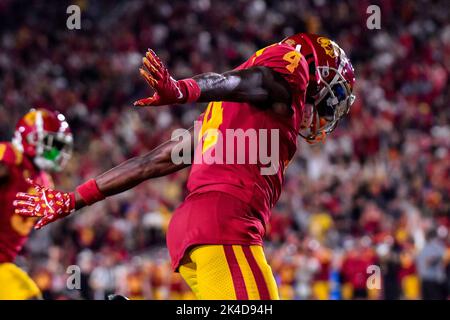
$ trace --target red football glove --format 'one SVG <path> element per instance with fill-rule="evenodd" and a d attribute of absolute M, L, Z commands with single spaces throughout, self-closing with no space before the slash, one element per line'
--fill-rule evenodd
<path fill-rule="evenodd" d="M 32 185 L 33 185 L 37 193 L 36 194 L 32 194 L 20 192 L 16 194 L 16 198 L 13 203 L 16 213 L 22 216 L 29 217 L 42 217 L 35 226 L 35 229 L 39 229 L 47 224 L 64 217 L 70 214 L 75 208 L 75 197 L 74 193 L 67 193 L 47 188 L 37 184 L 30 180 L 27 181 Z"/>
<path fill-rule="evenodd" d="M 178 81 L 171 77 L 168 70 L 160 59 L 153 50 L 149 49 L 143 59 L 143 67 L 140 68 L 140 73 L 155 92 L 152 96 L 134 102 L 134 106 L 158 106 L 179 103 L 193 102 L 198 100 L 201 93 L 199 86 L 193 79 L 186 79 Z"/>

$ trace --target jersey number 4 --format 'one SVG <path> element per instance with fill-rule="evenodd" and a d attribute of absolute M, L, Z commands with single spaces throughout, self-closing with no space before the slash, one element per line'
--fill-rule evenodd
<path fill-rule="evenodd" d="M 199 139 L 203 138 L 203 142 L 202 153 L 204 153 L 216 144 L 218 140 L 218 127 L 222 124 L 223 120 L 223 111 L 222 102 L 210 102 L 208 106 L 204 116 L 202 125 L 201 132 Z"/>
<path fill-rule="evenodd" d="M 302 56 L 301 55 L 298 51 L 294 50 L 287 53 L 283 56 L 283 60 L 284 60 L 290 63 L 285 67 L 291 72 L 292 74 L 295 70 L 297 68 Z"/>

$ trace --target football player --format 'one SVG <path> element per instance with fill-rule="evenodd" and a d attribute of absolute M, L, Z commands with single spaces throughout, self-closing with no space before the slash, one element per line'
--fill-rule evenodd
<path fill-rule="evenodd" d="M 354 71 L 345 53 L 336 43 L 325 37 L 303 33 L 292 36 L 258 51 L 239 67 L 223 74 L 208 73 L 177 81 L 171 77 L 168 70 L 152 50 L 147 51 L 140 73 L 155 91 L 152 96 L 135 102 L 135 106 L 155 106 L 193 102 L 210 102 L 205 113 L 201 117 L 200 143 L 196 144 L 194 136 L 181 142 L 194 150 L 193 155 L 213 153 L 218 140 L 211 132 L 221 132 L 224 138 L 226 129 L 279 130 L 279 153 L 276 174 L 261 175 L 262 162 L 241 164 L 220 162 L 209 163 L 194 161 L 188 180 L 189 194 L 181 206 L 173 214 L 167 235 L 167 243 L 174 270 L 179 272 L 199 299 L 278 299 L 276 283 L 263 251 L 263 238 L 270 216 L 271 209 L 280 196 L 285 168 L 296 152 L 297 138 L 299 134 L 310 142 L 319 141 L 332 132 L 342 117 L 348 113 L 353 100 Z M 172 151 L 187 150 L 178 140 L 174 139 L 143 156 L 136 157 L 81 185 L 75 191 L 67 193 L 35 185 L 39 195 L 18 193 L 17 212 L 25 216 L 40 217 L 38 228 L 83 207 L 129 189 L 148 179 L 166 175 L 186 167 L 186 163 L 176 164 L 171 157 Z M 265 147 L 271 142 L 259 140 L 258 148 Z"/>
<path fill-rule="evenodd" d="M 18 122 L 12 142 L 0 142 L 0 299 L 31 299 L 40 298 L 41 294 L 37 286 L 25 272 L 15 265 L 14 261 L 27 239 L 36 221 L 36 218 L 27 218 L 14 213 L 13 201 L 17 192 L 27 192 L 34 193 L 34 189 L 29 186 L 25 179 L 32 179 L 46 187 L 52 187 L 52 181 L 48 172 L 60 171 L 70 158 L 73 138 L 68 124 L 62 114 L 43 109 L 32 109 Z"/>

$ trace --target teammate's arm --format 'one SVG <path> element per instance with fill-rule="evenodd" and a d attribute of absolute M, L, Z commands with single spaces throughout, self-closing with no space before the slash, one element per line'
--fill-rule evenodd
<path fill-rule="evenodd" d="M 15 153 L 11 152 L 8 152 L 9 149 L 7 144 L 5 143 L 0 143 L 0 185 L 7 183 L 9 179 L 10 173 L 10 168 L 8 164 L 13 163 L 14 163 L 15 159 L 12 155 Z"/>
<path fill-rule="evenodd" d="M 39 228 L 86 206 L 102 200 L 107 197 L 126 191 L 149 179 L 155 178 L 167 175 L 189 166 L 189 164 L 184 163 L 176 164 L 172 159 L 172 152 L 176 146 L 177 155 L 182 156 L 183 150 L 190 150 L 191 160 L 193 156 L 194 140 L 193 127 L 189 130 L 186 130 L 186 134 L 183 139 L 173 139 L 161 145 L 144 155 L 133 158 L 126 161 L 93 179 L 77 187 L 75 191 L 71 192 L 64 192 L 47 188 L 34 184 L 37 194 L 17 193 L 14 203 L 17 213 L 23 216 L 34 217 L 41 217 L 35 228 Z"/>
<path fill-rule="evenodd" d="M 157 106 L 177 103 L 221 101 L 246 102 L 264 107 L 275 102 L 289 103 L 291 98 L 290 93 L 289 86 L 285 79 L 272 69 L 264 66 L 255 66 L 247 69 L 230 71 L 222 74 L 214 73 L 209 73 L 201 74 L 189 79 L 177 80 L 173 79 L 162 62 L 151 49 L 143 59 L 143 66 L 140 70 L 141 75 L 154 90 L 154 94 L 150 97 L 138 100 L 134 104 L 137 106 Z"/>
<path fill-rule="evenodd" d="M 9 170 L 8 166 L 1 162 L 0 163 L 0 185 L 1 185 L 7 182 L 9 178 Z"/>

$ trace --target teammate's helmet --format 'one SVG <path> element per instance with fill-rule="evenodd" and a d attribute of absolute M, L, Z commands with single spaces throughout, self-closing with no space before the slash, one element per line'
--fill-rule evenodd
<path fill-rule="evenodd" d="M 307 98 L 306 102 L 312 106 L 312 111 L 303 132 L 299 134 L 309 141 L 315 141 L 320 140 L 327 134 L 331 133 L 336 127 L 340 119 L 344 117 L 349 111 L 355 99 L 353 94 L 353 90 L 355 79 L 354 70 L 350 61 L 343 50 L 333 41 L 325 37 L 313 34 L 300 33 L 285 39 L 281 41 L 295 47 L 300 45 L 300 51 L 308 62 L 310 74 L 310 82 L 308 86 Z"/>
<path fill-rule="evenodd" d="M 64 116 L 60 113 L 41 108 L 38 109 L 32 109 L 24 116 L 17 123 L 13 141 L 14 146 L 33 161 L 38 168 L 47 171 L 61 171 L 71 157 L 73 144 L 73 136 Z"/>

